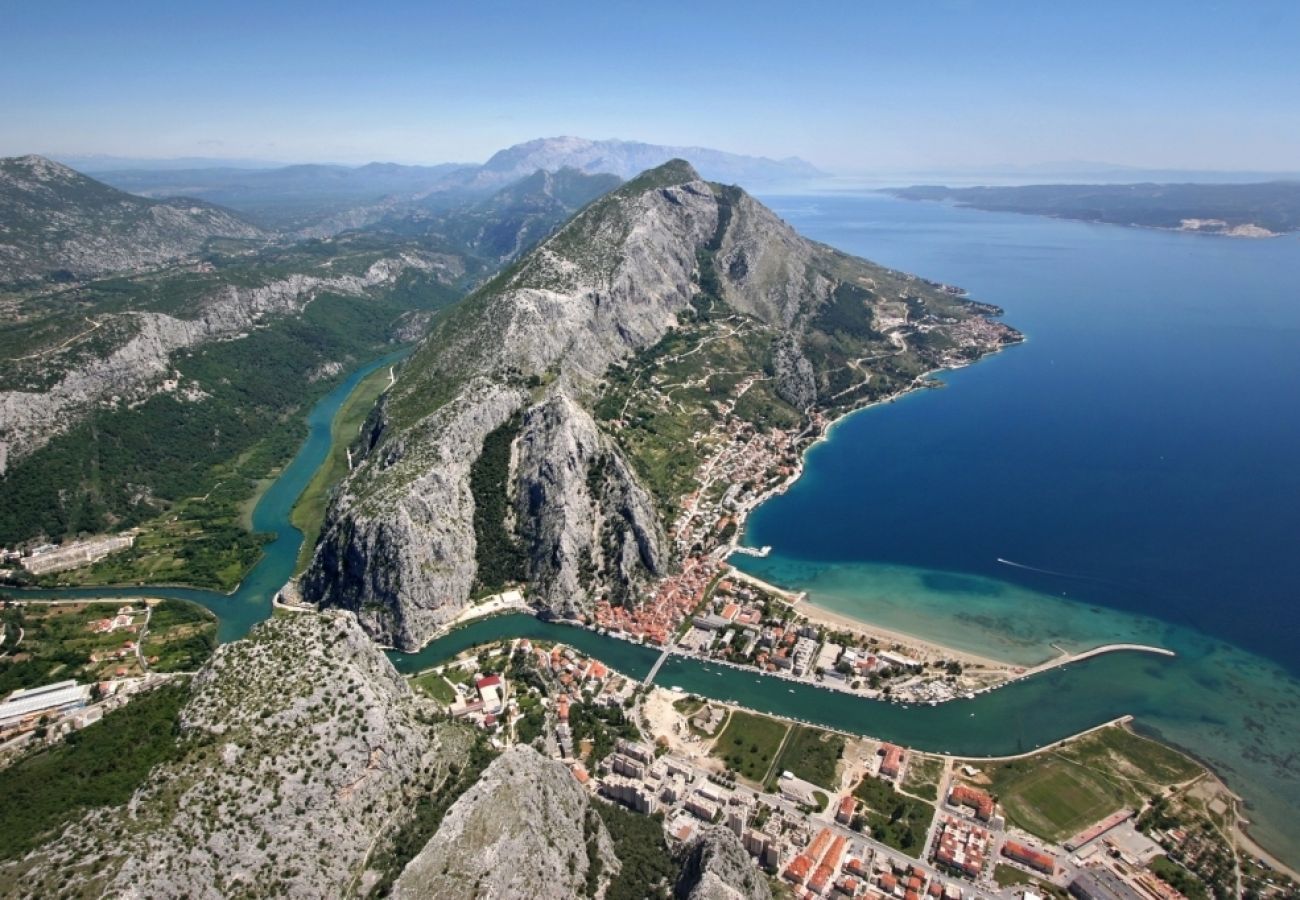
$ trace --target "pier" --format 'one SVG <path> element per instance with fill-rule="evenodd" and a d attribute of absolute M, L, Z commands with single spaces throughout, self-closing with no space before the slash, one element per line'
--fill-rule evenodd
<path fill-rule="evenodd" d="M 1143 652 L 1168 657 L 1176 656 L 1175 652 L 1164 648 L 1149 645 L 1130 643 L 1116 643 L 1099 646 L 1085 651 L 1074 653 L 1062 650 L 1062 656 L 1044 662 L 1013 675 L 1013 679 L 1041 673 L 1050 669 L 1109 653 L 1120 652 Z"/>

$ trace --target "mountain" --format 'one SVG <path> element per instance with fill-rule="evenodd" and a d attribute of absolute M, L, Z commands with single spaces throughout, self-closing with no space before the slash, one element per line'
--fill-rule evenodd
<path fill-rule="evenodd" d="M 297 613 L 264 621 L 242 639 L 220 646 L 199 672 L 147 690 L 52 753 L 81 754 L 91 770 L 57 785 L 24 784 L 20 801 L 32 803 L 33 814 L 10 816 L 0 855 L 0 898 L 77 897 L 218 898 L 300 897 L 497 898 L 508 900 L 666 896 L 665 889 L 695 900 L 770 900 L 772 894 L 736 836 L 721 827 L 705 829 L 677 860 L 666 842 L 662 817 L 644 816 L 597 797 L 581 785 L 566 764 L 519 743 L 499 752 L 474 726 L 447 719 L 440 705 L 416 692 L 346 613 Z M 130 735 L 142 732 L 146 746 L 120 746 Z M 28 755 L 15 764 L 26 768 L 40 762 Z M 111 745 L 117 755 L 97 760 Z"/>
<path fill-rule="evenodd" d="M 571 168 L 562 168 L 554 172 L 539 170 L 501 189 L 484 199 L 467 202 L 448 209 L 416 202 L 391 208 L 377 222 L 377 227 L 412 233 L 437 236 L 449 244 L 486 260 L 501 262 L 513 259 L 542 239 L 579 209 L 622 183 L 616 175 L 583 173 Z"/>
<path fill-rule="evenodd" d="M 262 230 L 227 210 L 196 200 L 147 200 L 116 189 L 40 156 L 0 159 L 0 284 L 35 282 L 51 277 L 78 278 L 159 265 L 196 252 L 214 237 L 257 240 L 266 237 Z"/>
<path fill-rule="evenodd" d="M 418 166 L 376 162 L 361 166 L 310 164 L 257 169 L 228 166 L 181 168 L 171 165 L 96 170 L 98 178 L 117 188 L 151 198 L 187 196 L 227 206 L 266 228 L 307 237 L 323 237 L 351 228 L 365 227 L 393 215 L 408 214 L 413 206 L 438 213 L 485 199 L 499 190 L 544 170 L 553 174 L 569 168 L 587 175 L 613 175 L 625 179 L 677 157 L 688 159 L 711 179 L 752 186 L 801 181 L 824 175 L 809 163 L 796 158 L 775 160 L 696 147 L 671 147 L 636 142 L 559 137 L 530 141 L 498 151 L 484 165 L 454 164 Z"/>
<path fill-rule="evenodd" d="M 678 147 L 619 140 L 594 140 L 566 136 L 533 140 L 498 151 L 484 164 L 474 178 L 474 184 L 498 184 L 512 181 L 539 169 L 554 171 L 565 167 L 591 173 L 611 173 L 626 179 L 676 158 L 687 160 L 707 179 L 750 186 L 774 182 L 788 182 L 820 177 L 825 174 L 806 161 L 793 157 L 778 160 L 730 153 L 701 147 Z"/>
<path fill-rule="evenodd" d="M 462 184 L 478 167 L 456 164 L 413 166 L 377 162 L 361 166 L 307 164 L 261 169 L 222 167 L 185 169 L 128 169 L 100 172 L 98 177 L 117 188 L 150 197 L 189 196 L 230 207 L 272 229 L 291 231 L 318 226 L 323 219 L 342 215 L 355 208 L 367 208 L 416 199 L 441 191 L 454 201 Z"/>
<path fill-rule="evenodd" d="M 902 199 L 944 201 L 986 210 L 1023 213 L 1110 224 L 1131 225 L 1234 236 L 1263 237 L 1300 230 L 1300 181 L 1276 181 L 1251 184 L 1154 183 L 1099 185 L 1069 184 L 1044 184 L 1013 187 L 968 187 L 918 186 L 884 191 Z"/>
<path fill-rule="evenodd" d="M 586 203 L 618 184 L 617 177 L 568 171 L 535 174 L 483 198 L 463 201 L 448 209 L 418 200 L 391 204 L 353 224 L 336 220 L 321 239 L 217 240 L 161 269 L 0 292 L 0 494 L 0 545 L 9 546 L 134 527 L 145 529 L 140 543 L 101 565 L 62 577 L 94 582 L 157 579 L 228 589 L 256 557 L 260 540 L 239 524 L 239 509 L 265 474 L 290 456 L 301 436 L 301 411 L 359 364 L 421 337 L 430 320 L 474 285 L 544 237 Z M 94 199 L 106 193 L 149 204 L 99 184 L 82 209 L 71 197 L 65 215 L 86 220 L 98 209 Z M 73 173 L 70 182 L 98 185 Z"/>
<path fill-rule="evenodd" d="M 222 645 L 193 681 L 175 726 L 175 746 L 120 806 L 95 809 L 63 825 L 30 855 L 0 863 L 0 896 L 138 896 L 143 897 L 338 896 L 413 823 L 417 798 L 442 792 L 450 804 L 483 765 L 474 766 L 475 737 L 467 727 L 434 721 L 434 707 L 418 696 L 348 616 L 295 616 L 263 622 L 244 640 Z"/>
<path fill-rule="evenodd" d="M 334 498 L 303 587 L 310 600 L 355 611 L 370 634 L 404 649 L 414 649 L 477 594 L 521 581 L 534 604 L 559 615 L 587 615 L 602 601 L 635 604 L 638 591 L 682 563 L 690 521 L 671 523 L 701 484 L 699 470 L 705 456 L 746 428 L 787 449 L 815 415 L 843 411 L 914 385 L 927 370 L 969 361 L 1020 337 L 987 317 L 997 309 L 965 300 L 928 282 L 870 264 L 802 238 L 744 191 L 704 181 L 687 162 L 676 160 L 647 172 L 589 205 L 568 224 L 460 304 L 421 343 L 382 402 L 354 456 L 360 462 Z"/>

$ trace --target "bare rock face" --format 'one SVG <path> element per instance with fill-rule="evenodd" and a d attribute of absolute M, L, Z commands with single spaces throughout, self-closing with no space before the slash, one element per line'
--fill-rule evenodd
<path fill-rule="evenodd" d="M 613 441 L 600 432 L 590 414 L 562 392 L 527 411 L 517 446 L 516 516 L 526 552 L 530 587 L 551 609 L 568 616 L 590 607 L 594 584 L 618 591 L 662 572 L 667 562 L 666 541 L 651 499 L 639 483 Z"/>
<path fill-rule="evenodd" d="M 809 408 L 817 399 L 817 392 L 814 368 L 809 360 L 804 356 L 795 340 L 786 334 L 773 345 L 773 365 L 777 394 L 797 409 L 802 410 Z"/>
<path fill-rule="evenodd" d="M 529 406 L 526 377 L 552 379 L 529 419 L 513 485 L 516 529 L 530 549 L 527 568 L 539 585 L 539 600 L 563 613 L 590 602 L 579 575 L 583 569 L 617 573 L 623 584 L 659 570 L 664 558 L 662 528 L 645 491 L 575 397 L 587 397 L 611 364 L 658 340 L 672 327 L 695 293 L 696 251 L 717 231 L 718 205 L 712 188 L 683 164 L 650 182 L 633 182 L 603 199 L 452 313 L 414 355 L 384 405 L 384 421 L 373 448 L 336 496 L 303 587 L 307 599 L 354 610 L 371 633 L 404 649 L 417 648 L 436 627 L 457 615 L 471 594 L 476 568 L 470 469 L 488 433 Z M 587 485 L 589 468 L 599 458 L 606 477 Z M 573 499 L 575 507 L 560 510 L 553 500 Z M 544 459 L 565 447 L 566 461 Z"/>
<path fill-rule="evenodd" d="M 473 736 L 456 725 L 429 725 L 420 717 L 423 704 L 349 615 L 337 614 L 273 619 L 258 626 L 247 639 L 221 646 L 193 683 L 191 699 L 182 711 L 182 755 L 157 767 L 124 807 L 93 813 L 21 863 L 22 877 L 0 870 L 0 883 L 22 884 L 35 896 L 50 896 L 65 873 L 82 892 L 118 897 L 336 896 L 359 877 L 375 844 L 404 822 L 416 791 L 438 788 L 451 766 L 465 762 Z"/>
<path fill-rule="evenodd" d="M 737 837 L 726 828 L 712 827 L 702 831 L 687 849 L 687 856 L 675 893 L 686 900 L 771 900 L 771 891 L 762 874 L 752 864 L 747 853 Z"/>
<path fill-rule="evenodd" d="M 771 900 L 772 891 L 762 873 L 754 867 L 736 835 L 722 827 L 711 827 L 701 832 L 686 851 L 686 861 L 677 884 L 677 896 L 690 900 Z"/>
<path fill-rule="evenodd" d="M 394 283 L 403 272 L 413 268 L 426 270 L 442 263 L 410 254 L 377 261 L 363 274 L 325 277 L 297 273 L 258 287 L 227 286 L 211 296 L 195 298 L 196 313 L 187 319 L 153 312 L 130 312 L 102 317 L 94 327 L 122 335 L 115 349 L 101 356 L 66 361 L 56 351 L 33 363 L 56 370 L 65 365 L 63 376 L 46 391 L 0 391 L 0 463 L 28 455 L 99 407 L 138 403 L 155 394 L 181 387 L 170 360 L 175 351 L 213 341 L 238 337 L 274 318 L 299 314 L 317 295 L 326 292 L 363 297 L 369 290 Z"/>
<path fill-rule="evenodd" d="M 448 811 L 436 834 L 404 870 L 394 887 L 393 896 L 402 900 L 459 900 L 469 896 L 508 900 L 561 900 L 588 895 L 584 888 L 593 858 L 600 860 L 600 881 L 605 881 L 621 868 L 609 835 L 586 794 L 563 764 L 546 758 L 528 746 L 514 746 L 493 761 L 480 778 Z"/>
<path fill-rule="evenodd" d="M 470 469 L 487 435 L 508 420 L 527 397 L 521 390 L 476 378 L 456 397 L 413 430 L 374 448 L 364 463 L 378 487 L 367 493 L 365 481 L 339 494 L 331 506 L 330 520 L 303 581 L 303 593 L 324 605 L 352 610 L 369 633 L 379 640 L 407 650 L 419 648 L 428 634 L 458 614 L 475 583 L 474 499 L 469 485 Z"/>

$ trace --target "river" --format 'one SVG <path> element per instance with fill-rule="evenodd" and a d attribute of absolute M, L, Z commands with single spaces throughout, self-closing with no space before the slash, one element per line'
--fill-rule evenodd
<path fill-rule="evenodd" d="M 930 750 L 977 757 L 1027 751 L 1122 715 L 1212 764 L 1250 804 L 1258 838 L 1286 859 L 1300 859 L 1300 838 L 1290 811 L 1300 804 L 1300 687 L 1292 673 L 1297 635 L 1293 602 L 1294 527 L 1295 466 L 1274 467 L 1273 496 L 1254 488 L 1251 474 L 1206 464 L 1221 459 L 1293 460 L 1294 407 L 1268 402 L 1266 390 L 1243 390 L 1241 372 L 1224 372 L 1218 328 L 1225 307 L 1196 287 L 1233 292 L 1233 323 L 1223 339 L 1247 347 L 1233 362 L 1292 375 L 1300 356 L 1279 356 L 1293 326 L 1269 333 L 1280 306 L 1269 287 L 1295 271 L 1295 245 L 1152 233 L 866 198 L 787 198 L 777 209 L 811 236 L 900 268 L 975 288 L 979 297 L 1008 307 L 1008 321 L 1028 331 L 1029 343 L 944 378 L 949 385 L 848 417 L 810 455 L 806 475 L 788 494 L 759 507 L 748 539 L 775 547 L 769 559 L 737 559 L 741 567 L 786 586 L 810 590 L 817 603 L 944 643 L 1025 663 L 1045 657 L 1053 640 L 1077 647 L 1125 640 L 1170 647 L 1178 658 L 1118 653 L 1076 663 L 975 698 L 935 706 L 902 707 L 680 658 L 668 659 L 655 682 L 763 711 Z M 291 576 L 302 536 L 288 519 L 294 503 L 330 450 L 330 422 L 348 395 L 367 374 L 401 356 L 394 353 L 360 368 L 310 410 L 307 440 L 254 510 L 254 528 L 276 535 L 256 566 L 233 594 L 167 587 L 44 591 L 59 596 L 155 595 L 193 600 L 218 613 L 221 640 L 235 640 L 271 613 L 271 597 Z M 565 642 L 633 677 L 644 677 L 656 657 L 654 650 L 587 631 L 511 615 L 471 623 L 409 656 L 389 654 L 402 671 L 416 671 L 481 642 L 523 636 Z M 1191 410 L 1208 402 L 1227 417 L 1242 439 L 1213 443 L 1191 458 Z M 1166 418 L 1128 442 L 1095 432 L 1106 423 L 1132 426 L 1145 408 L 1138 387 L 1152 390 Z M 1184 316 L 1174 321 L 1145 294 L 1171 283 L 1186 294 Z M 1224 560 L 1254 558 L 1254 570 L 1234 561 L 1232 574 L 1253 581 L 1248 598 L 1218 577 Z M 1188 484 L 1201 484 L 1200 530 L 1181 519 Z M 1185 563 L 1193 575 L 1154 582 L 1147 578 L 1157 546 L 1170 549 L 1155 568 L 1162 576 Z M 1070 486 L 1052 474 L 1071 461 L 1099 479 Z M 1244 598 L 1235 602 L 1190 601 L 1197 587 Z M 1099 500 L 1142 500 L 1107 517 L 1096 512 Z M 1245 530 L 1245 521 L 1268 510 L 1271 528 Z M 1057 556 L 1086 542 L 1087 565 Z M 1135 470 L 1121 451 L 1135 449 L 1150 464 Z M 997 562 L 1000 555 L 1047 572 L 1016 569 Z M 1208 375 L 1189 365 L 1216 359 Z M 1260 569 L 1271 558 L 1285 568 Z"/>
<path fill-rule="evenodd" d="M 408 347 L 374 360 L 358 368 L 312 407 L 306 418 L 307 436 L 296 454 L 258 500 L 252 515 L 253 531 L 273 535 L 258 561 L 236 589 L 228 594 L 207 590 L 170 586 L 38 589 L 14 592 L 33 597 L 99 597 L 152 596 L 188 600 L 211 609 L 219 618 L 219 640 L 225 642 L 241 638 L 256 624 L 270 616 L 274 594 L 292 577 L 303 535 L 291 522 L 291 513 L 299 497 L 331 451 L 331 425 L 340 408 L 359 383 L 378 368 L 395 364 L 409 353 Z"/>

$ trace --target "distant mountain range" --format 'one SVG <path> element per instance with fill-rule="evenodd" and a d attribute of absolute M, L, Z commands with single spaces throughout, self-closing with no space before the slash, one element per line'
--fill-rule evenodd
<path fill-rule="evenodd" d="M 986 210 L 1043 215 L 1069 219 L 1243 237 L 1264 237 L 1300 230 L 1300 181 L 1274 181 L 1250 184 L 1131 184 L 1113 185 L 1047 184 L 1012 187 L 975 187 L 917 186 L 883 191 L 903 199 L 944 201 Z"/>
<path fill-rule="evenodd" d="M 134 161 L 117 169 L 95 168 L 95 176 L 121 190 L 153 198 L 187 196 L 230 207 L 268 228 L 280 230 L 313 229 L 316 234 L 322 224 L 357 208 L 420 201 L 425 207 L 447 209 L 467 200 L 479 199 L 540 170 L 554 172 L 568 168 L 586 174 L 610 174 L 624 179 L 677 157 L 691 161 L 704 176 L 721 182 L 751 186 L 804 181 L 825 175 L 809 163 L 795 158 L 775 160 L 702 148 L 683 148 L 614 140 L 594 141 L 571 136 L 534 140 L 502 150 L 482 165 L 450 163 L 425 167 L 378 162 L 356 167 L 318 164 L 255 168 L 227 165 L 180 168 L 163 160 L 153 169 Z"/>
<path fill-rule="evenodd" d="M 0 284 L 27 281 L 62 273 L 67 278 L 78 278 L 160 264 L 194 253 L 213 237 L 256 239 L 266 236 L 262 230 L 231 211 L 199 200 L 181 199 L 151 200 L 121 191 L 38 155 L 0 159 Z"/>

